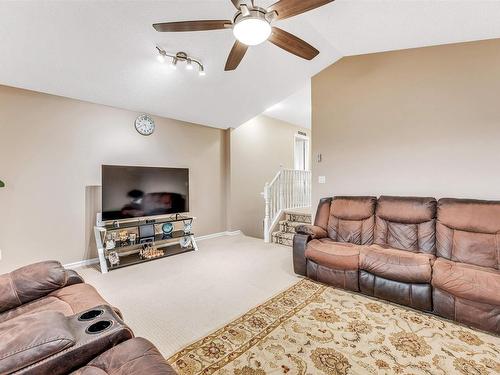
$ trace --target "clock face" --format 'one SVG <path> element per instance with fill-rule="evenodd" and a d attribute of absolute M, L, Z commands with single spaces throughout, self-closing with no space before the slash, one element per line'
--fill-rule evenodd
<path fill-rule="evenodd" d="M 136 120 L 135 122 L 135 126 L 136 130 L 142 135 L 146 135 L 144 136 L 150 135 L 154 132 L 155 126 L 155 124 L 152 118 L 148 115 L 144 114 L 145 115 L 140 115 Z"/>

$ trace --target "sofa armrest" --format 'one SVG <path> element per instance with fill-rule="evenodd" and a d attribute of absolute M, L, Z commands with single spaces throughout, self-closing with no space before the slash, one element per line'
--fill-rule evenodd
<path fill-rule="evenodd" d="M 11 373 L 31 365 L 39 361 L 56 354 L 75 344 L 75 338 L 68 324 L 67 320 L 62 313 L 51 311 L 44 311 L 34 314 L 29 314 L 20 316 L 6 321 L 0 324 L 1 339 L 0 342 L 0 373 L 3 374 Z"/>
<path fill-rule="evenodd" d="M 83 280 L 75 271 L 67 270 L 57 261 L 46 261 L 29 265 L 18 269 L 6 274 L 0 275 L 0 312 L 6 311 L 42 297 L 65 286 L 83 282 Z"/>
<path fill-rule="evenodd" d="M 329 235 L 328 234 L 326 230 L 318 226 L 312 225 L 300 225 L 295 228 L 296 233 L 301 234 L 307 235 L 311 236 L 311 239 L 316 239 L 325 238 Z"/>
<path fill-rule="evenodd" d="M 151 342 L 142 338 L 133 338 L 122 343 L 108 350 L 97 357 L 85 366 L 74 372 L 70 375 L 92 375 L 96 374 L 133 375 L 139 375 L 143 374 L 154 375 L 176 375 L 176 373 Z"/>
<path fill-rule="evenodd" d="M 312 239 L 310 235 L 304 234 L 295 234 L 293 241 L 293 260 L 294 272 L 299 275 L 306 276 L 306 261 L 305 252 L 308 242 Z"/>

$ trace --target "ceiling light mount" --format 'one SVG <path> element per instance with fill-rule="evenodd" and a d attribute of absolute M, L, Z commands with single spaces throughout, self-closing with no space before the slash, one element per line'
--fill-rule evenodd
<path fill-rule="evenodd" d="M 270 36 L 272 31 L 271 22 L 272 18 L 268 19 L 268 14 L 265 9 L 258 7 L 254 7 L 250 10 L 246 5 L 242 5 L 240 12 L 237 13 L 233 21 L 233 33 L 236 39 L 245 45 L 254 46 L 265 42 Z"/>
<path fill-rule="evenodd" d="M 167 57 L 171 59 L 171 67 L 176 70 L 178 62 L 186 62 L 186 70 L 194 70 L 194 65 L 197 65 L 199 74 L 201 76 L 207 75 L 206 74 L 204 66 L 200 60 L 190 56 L 185 52 L 169 53 L 160 47 L 156 46 L 158 53 L 158 60 L 163 63 Z"/>

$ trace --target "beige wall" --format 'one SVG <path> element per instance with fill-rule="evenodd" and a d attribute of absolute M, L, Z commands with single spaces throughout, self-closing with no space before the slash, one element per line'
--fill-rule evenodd
<path fill-rule="evenodd" d="M 157 127 L 153 136 L 145 137 L 138 134 L 133 125 L 138 113 L 29 91 L 0 86 L 0 179 L 6 182 L 7 187 L 0 190 L 0 248 L 2 252 L 0 272 L 35 261 L 51 258 L 69 263 L 96 256 L 91 231 L 96 212 L 100 207 L 100 164 L 188 167 L 190 171 L 190 207 L 197 218 L 194 229 L 200 235 L 224 231 L 226 227 L 226 153 L 225 131 L 164 118 L 154 117 Z"/>
<path fill-rule="evenodd" d="M 263 238 L 264 201 L 261 195 L 265 183 L 271 181 L 282 166 L 288 168 L 294 168 L 294 136 L 300 131 L 310 134 L 309 130 L 295 126 L 285 122 L 261 115 L 236 128 L 231 130 L 230 141 L 231 156 L 230 161 L 230 196 L 231 228 L 242 230 L 246 235 Z"/>
<path fill-rule="evenodd" d="M 315 76 L 312 81 L 313 126 L 313 205 L 320 197 L 344 194 L 363 194 L 378 195 L 382 194 L 500 199 L 500 39 L 357 56 L 344 58 Z M 326 176 L 326 184 L 317 184 L 320 175 Z M 317 164 L 317 153 L 322 153 L 323 161 Z"/>

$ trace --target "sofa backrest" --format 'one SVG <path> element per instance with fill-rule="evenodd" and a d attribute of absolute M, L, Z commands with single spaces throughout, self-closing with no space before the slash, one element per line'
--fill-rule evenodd
<path fill-rule="evenodd" d="M 344 196 L 333 197 L 330 204 L 327 225 L 326 229 L 330 238 L 336 242 L 351 243 L 361 245 L 369 245 L 373 243 L 374 229 L 374 219 L 376 203 L 376 197 L 352 196 L 348 197 Z"/>
<path fill-rule="evenodd" d="M 424 252 L 430 254 L 436 254 L 436 227 L 435 222 L 437 206 L 436 199 L 429 197 L 401 197 L 381 196 L 378 200 L 376 209 L 375 232 L 374 243 L 383 246 L 387 246 L 403 250 Z"/>
<path fill-rule="evenodd" d="M 439 201 L 437 219 L 437 255 L 444 258 L 463 263 L 499 269 L 500 255 L 500 201 L 487 201 L 444 198 Z"/>

